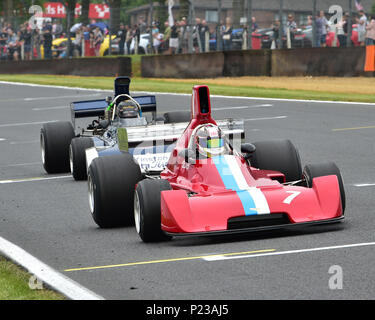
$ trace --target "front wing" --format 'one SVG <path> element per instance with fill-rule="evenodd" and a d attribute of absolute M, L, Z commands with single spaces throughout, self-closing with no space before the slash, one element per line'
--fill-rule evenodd
<path fill-rule="evenodd" d="M 219 234 L 229 232 L 233 233 L 289 227 L 300 226 L 333 222 L 343 219 L 343 213 L 337 176 L 314 177 L 312 188 L 280 185 L 274 187 L 256 188 L 266 200 L 269 208 L 268 212 L 259 210 L 259 214 L 246 214 L 238 192 L 229 190 L 225 192 L 214 194 L 188 195 L 187 191 L 181 190 L 162 191 L 161 196 L 161 227 L 164 232 L 174 235 Z"/>

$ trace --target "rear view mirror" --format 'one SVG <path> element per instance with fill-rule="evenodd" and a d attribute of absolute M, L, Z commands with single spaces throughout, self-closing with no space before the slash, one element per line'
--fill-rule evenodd
<path fill-rule="evenodd" d="M 247 159 L 251 158 L 252 154 L 256 151 L 256 146 L 250 143 L 243 143 L 245 144 L 241 144 L 241 151 L 244 155 L 245 159 Z"/>

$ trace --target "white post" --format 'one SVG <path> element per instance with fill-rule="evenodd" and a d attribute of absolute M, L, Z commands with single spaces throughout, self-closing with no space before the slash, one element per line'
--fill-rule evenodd
<path fill-rule="evenodd" d="M 245 28 L 242 35 L 243 42 L 242 40 L 242 50 L 246 50 L 247 48 L 247 31 Z"/>
<path fill-rule="evenodd" d="M 290 29 L 291 28 L 287 27 L 287 48 L 290 49 L 291 47 L 291 42 Z"/>

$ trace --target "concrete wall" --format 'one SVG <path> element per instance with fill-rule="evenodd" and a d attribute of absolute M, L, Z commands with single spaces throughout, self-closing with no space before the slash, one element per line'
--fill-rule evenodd
<path fill-rule="evenodd" d="M 89 76 L 114 76 L 118 75 L 127 76 L 131 76 L 132 69 L 131 68 L 131 58 L 125 57 L 120 57 L 118 58 L 81 58 L 65 59 L 43 60 L 21 61 L 8 61 L 0 62 L 0 74 L 47 74 L 66 75 Z"/>
<path fill-rule="evenodd" d="M 277 50 L 258 50 L 215 52 L 196 54 L 190 54 L 142 56 L 141 65 L 142 76 L 152 78 L 205 78 L 251 76 L 327 76 L 346 77 L 368 75 L 373 76 L 373 74 L 363 72 L 366 54 L 366 47 L 355 47 L 353 48 L 308 48 Z M 14 61 L 0 62 L 0 74 L 45 74 L 91 76 L 131 76 L 131 57 L 117 57 L 115 58 L 84 58 L 53 60 Z"/>
<path fill-rule="evenodd" d="M 276 50 L 272 51 L 271 62 L 271 76 L 334 76 L 339 77 L 364 75 L 364 67 L 366 51 L 364 47 L 355 47 L 351 48 L 306 48 L 287 50 Z"/>
<path fill-rule="evenodd" d="M 355 47 L 351 48 L 307 48 L 276 50 L 258 50 L 217 52 L 197 54 L 146 56 L 142 57 L 142 77 L 169 78 L 200 78 L 223 77 L 254 76 L 333 76 L 338 77 L 361 76 L 367 74 L 363 71 L 366 53 L 365 47 Z"/>
<path fill-rule="evenodd" d="M 192 78 L 219 77 L 223 75 L 224 60 L 224 56 L 223 52 L 211 52 L 213 53 L 190 54 L 168 55 L 142 56 L 141 63 L 141 72 L 143 77 L 158 78 Z"/>

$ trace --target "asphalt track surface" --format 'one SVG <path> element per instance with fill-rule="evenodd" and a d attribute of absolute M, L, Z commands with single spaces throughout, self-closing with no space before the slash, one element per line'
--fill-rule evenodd
<path fill-rule="evenodd" d="M 299 230 L 264 232 L 233 236 L 182 238 L 156 244 L 143 244 L 133 227 L 101 230 L 94 223 L 89 212 L 86 182 L 76 182 L 68 174 L 48 176 L 42 168 L 39 141 L 39 133 L 42 122 L 71 119 L 68 106 L 71 101 L 102 98 L 110 93 L 0 84 L 0 236 L 14 243 L 57 270 L 107 299 L 373 299 L 375 292 L 374 262 L 375 258 L 375 184 L 375 153 L 374 149 L 375 121 L 375 105 L 255 100 L 228 98 L 212 98 L 215 118 L 246 118 L 246 140 L 250 142 L 278 138 L 290 138 L 299 150 L 303 164 L 328 160 L 335 161 L 341 170 L 345 182 L 347 201 L 346 218 L 344 222 L 331 225 L 310 227 Z M 159 113 L 172 110 L 186 110 L 190 105 L 190 96 L 157 95 Z M 331 266 L 340 266 L 343 273 L 343 289 L 332 290 L 329 286 Z"/>

